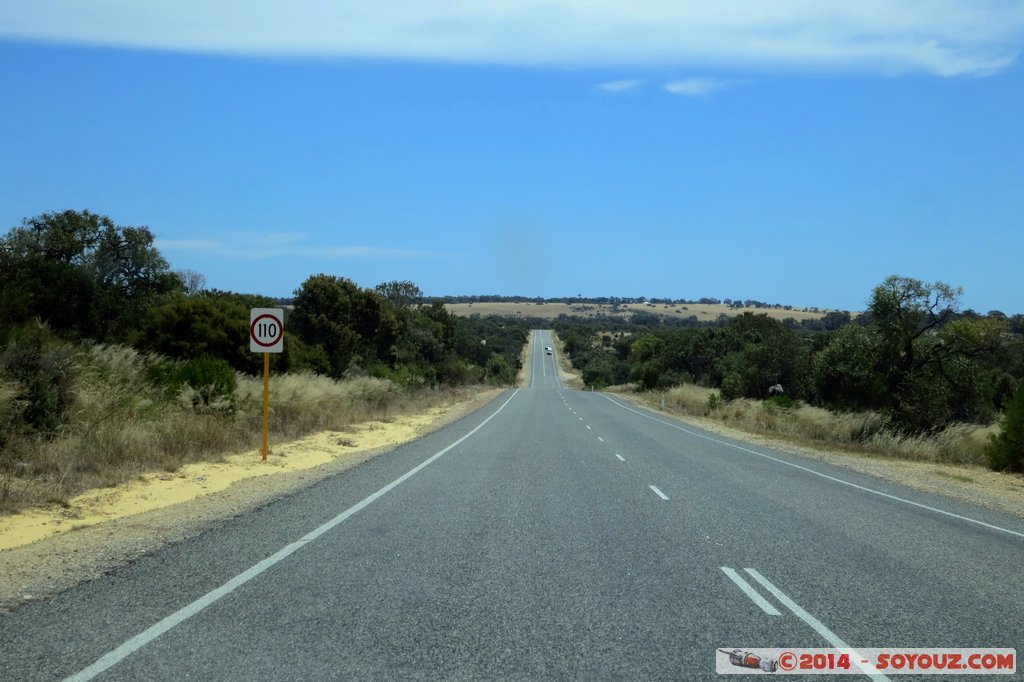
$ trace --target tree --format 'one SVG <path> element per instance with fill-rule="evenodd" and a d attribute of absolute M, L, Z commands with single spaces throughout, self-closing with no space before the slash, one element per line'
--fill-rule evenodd
<path fill-rule="evenodd" d="M 180 269 L 174 272 L 182 282 L 184 291 L 187 296 L 194 296 L 199 294 L 205 289 L 206 281 L 206 277 L 202 274 L 196 271 L 189 269 Z"/>
<path fill-rule="evenodd" d="M 770 385 L 781 383 L 789 395 L 796 397 L 803 396 L 808 357 L 808 351 L 794 332 L 788 329 L 780 322 L 765 315 L 747 312 L 738 316 L 723 331 L 725 346 L 721 359 L 715 363 L 717 372 L 722 376 L 722 396 L 728 399 L 736 397 L 765 398 Z"/>
<path fill-rule="evenodd" d="M 153 351 L 172 358 L 185 360 L 206 357 L 222 359 L 238 370 L 254 374 L 261 365 L 258 356 L 249 351 L 248 332 L 249 309 L 242 304 L 224 297 L 200 296 L 180 300 L 150 309 L 142 319 L 134 344 L 141 349 Z"/>
<path fill-rule="evenodd" d="M 486 365 L 486 375 L 495 383 L 501 385 L 511 385 L 515 382 L 516 371 L 503 356 L 497 353 L 492 353 L 488 359 Z"/>
<path fill-rule="evenodd" d="M 893 275 L 875 288 L 869 306 L 871 324 L 877 332 L 878 370 L 884 378 L 891 413 L 898 425 L 912 431 L 922 431 L 942 426 L 953 418 L 970 418 L 980 409 L 975 360 L 1000 349 L 1007 322 L 998 318 L 956 319 L 957 303 L 962 290 L 941 282 L 927 284 L 919 280 Z"/>
<path fill-rule="evenodd" d="M 325 274 L 319 274 L 308 278 L 295 293 L 294 310 L 289 319 L 289 324 L 305 343 L 323 348 L 327 355 L 332 376 L 339 377 L 352 365 L 367 366 L 378 363 L 394 365 L 399 326 L 390 302 L 375 292 L 361 289 L 349 279 Z"/>
<path fill-rule="evenodd" d="M 826 330 L 833 331 L 840 329 L 849 324 L 851 320 L 851 316 L 849 312 L 841 311 L 829 311 L 821 320 L 821 328 Z"/>
<path fill-rule="evenodd" d="M 630 324 L 637 326 L 652 327 L 656 327 L 661 324 L 662 318 L 658 314 L 646 311 L 636 311 L 629 318 Z"/>
<path fill-rule="evenodd" d="M 658 381 L 664 370 L 664 356 L 663 351 L 665 343 L 663 338 L 652 333 L 645 333 L 634 340 L 630 345 L 629 358 L 632 363 L 631 378 L 636 381 L 645 389 L 653 389 L 658 385 Z M 571 346 L 566 342 L 566 350 L 572 355 L 575 351 L 575 345 Z"/>
<path fill-rule="evenodd" d="M 877 329 L 856 325 L 847 325 L 830 337 L 828 344 L 813 357 L 811 372 L 813 391 L 818 402 L 834 408 L 853 409 L 879 409 L 889 406 L 889 398 L 885 386 L 885 377 L 878 370 L 878 333 Z"/>
<path fill-rule="evenodd" d="M 153 245 L 155 235 L 146 227 L 117 226 L 109 217 L 89 212 L 69 210 L 26 219 L 0 240 L 0 321 L 17 324 L 36 318 L 48 322 L 55 331 L 102 340 L 123 338 L 136 324 L 146 309 L 183 292 L 182 279 L 170 271 L 168 263 Z"/>
<path fill-rule="evenodd" d="M 999 433 L 991 437 L 988 453 L 991 468 L 998 470 L 1020 471 L 1024 470 L 1024 389 L 1018 389 L 1014 397 L 1010 400 L 1000 425 Z"/>
<path fill-rule="evenodd" d="M 409 361 L 421 361 L 435 365 L 439 363 L 450 353 L 454 352 L 455 334 L 454 316 L 448 312 L 442 303 L 436 302 L 428 306 L 422 306 L 415 310 L 399 310 L 402 325 L 402 333 L 398 343 L 400 360 L 403 353 Z"/>
<path fill-rule="evenodd" d="M 380 284 L 375 287 L 375 292 L 381 296 L 387 299 L 397 308 L 404 309 L 420 303 L 423 298 L 423 293 L 421 289 L 412 282 L 407 281 L 392 281 Z"/>

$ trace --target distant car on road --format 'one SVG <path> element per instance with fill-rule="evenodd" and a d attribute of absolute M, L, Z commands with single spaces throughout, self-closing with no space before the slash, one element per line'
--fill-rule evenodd
<path fill-rule="evenodd" d="M 552 355 L 553 351 L 551 347 L 549 346 L 548 345 L 545 349 L 547 355 Z"/>

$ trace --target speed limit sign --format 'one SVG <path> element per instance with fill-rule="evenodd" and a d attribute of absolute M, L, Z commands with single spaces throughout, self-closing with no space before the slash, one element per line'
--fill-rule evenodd
<path fill-rule="evenodd" d="M 269 353 L 283 353 L 283 309 L 277 308 L 253 308 L 250 312 L 250 351 L 263 354 L 263 397 L 262 420 L 262 443 L 261 452 L 263 461 L 267 461 L 269 449 L 269 427 L 268 423 L 269 403 L 269 382 L 270 366 Z"/>
<path fill-rule="evenodd" d="M 250 351 L 261 353 L 283 353 L 283 309 L 277 308 L 252 308 L 250 316 Z"/>

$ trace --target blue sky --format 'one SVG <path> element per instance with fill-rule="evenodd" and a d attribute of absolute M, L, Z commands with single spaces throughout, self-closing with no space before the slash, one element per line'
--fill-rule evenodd
<path fill-rule="evenodd" d="M 288 296 L 312 273 L 337 273 L 368 287 L 392 279 L 411 279 L 429 294 L 487 294 L 750 298 L 793 305 L 862 309 L 872 287 L 892 273 L 963 286 L 963 307 L 1024 313 L 1024 74 L 1018 54 L 1024 44 L 1024 3 L 867 1 L 846 9 L 815 2 L 711 3 L 496 0 L 467 13 L 465 3 L 354 2 L 178 2 L 158 10 L 130 0 L 112 0 L 87 12 L 70 0 L 0 1 L 0 227 L 50 210 L 89 209 L 127 225 L 149 225 L 173 267 L 199 270 L 212 288 Z"/>

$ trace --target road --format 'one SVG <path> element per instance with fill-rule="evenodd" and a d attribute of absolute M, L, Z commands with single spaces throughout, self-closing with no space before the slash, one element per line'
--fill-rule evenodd
<path fill-rule="evenodd" d="M 0 678 L 9 680 L 90 679 L 112 680 L 405 679 L 715 679 L 715 649 L 743 647 L 1022 647 L 1024 521 L 797 457 L 731 440 L 634 407 L 615 396 L 565 389 L 559 380 L 548 332 L 534 331 L 531 385 L 504 393 L 486 408 L 412 444 L 61 594 L 0 617 Z"/>

